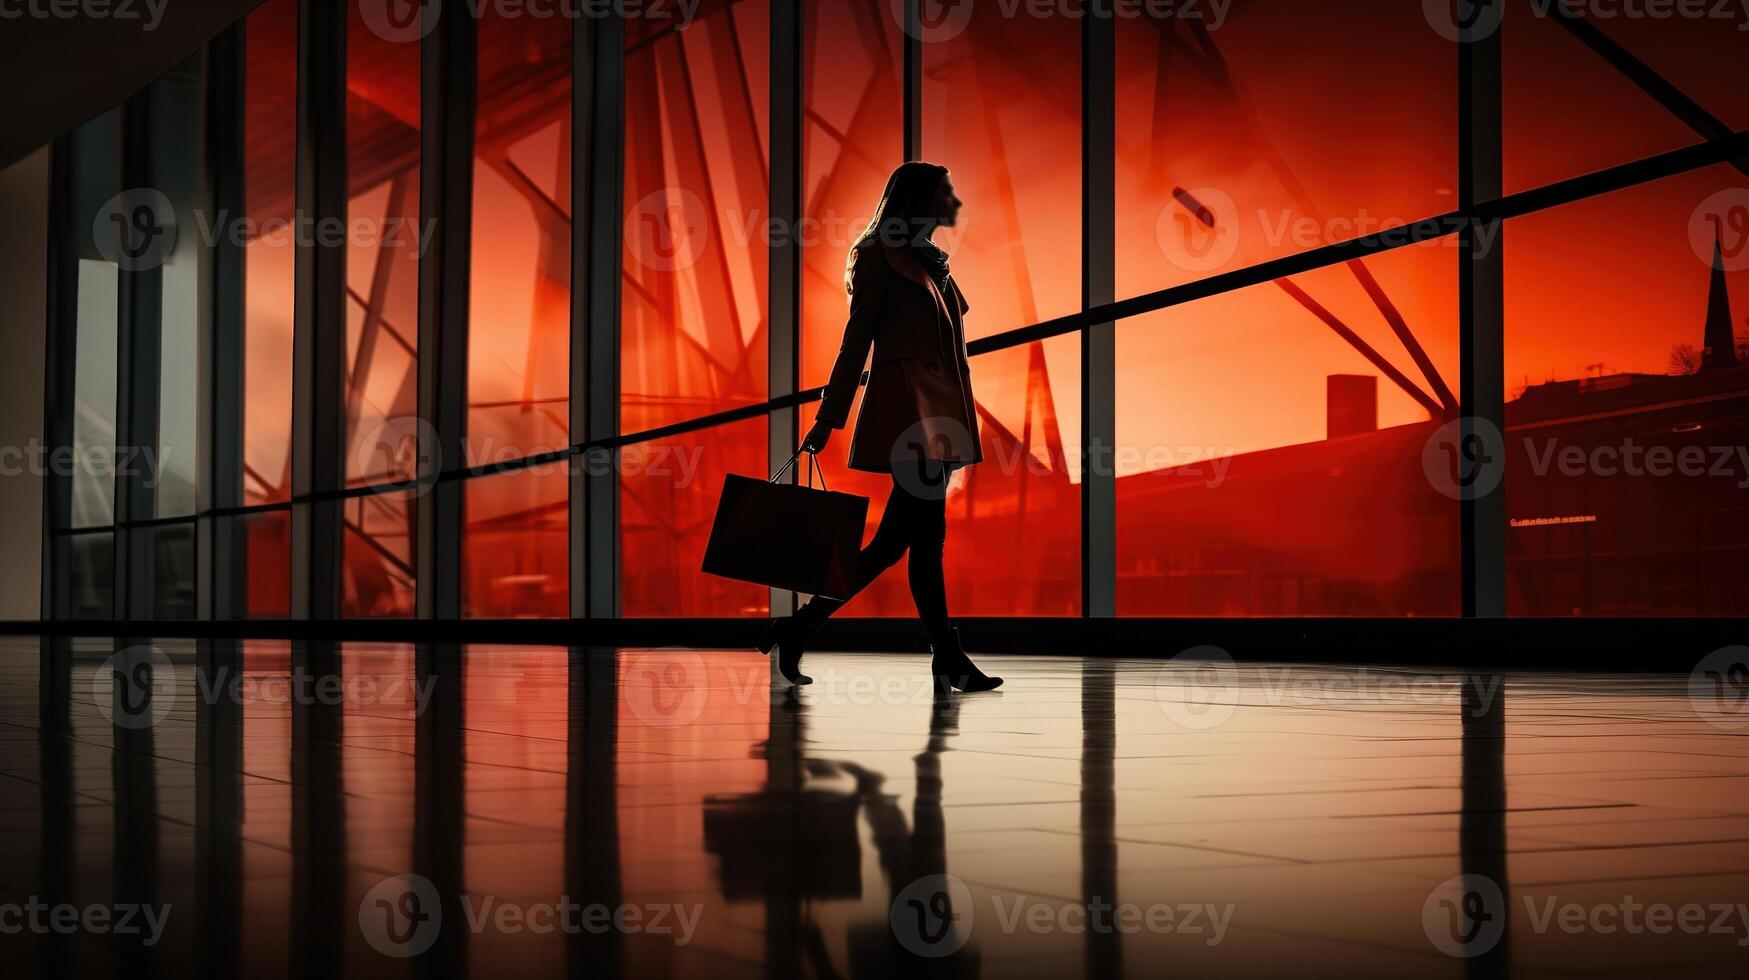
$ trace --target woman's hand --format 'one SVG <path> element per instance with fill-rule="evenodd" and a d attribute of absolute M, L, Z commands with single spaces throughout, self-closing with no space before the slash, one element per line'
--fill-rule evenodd
<path fill-rule="evenodd" d="M 833 428 L 822 420 L 817 420 L 804 438 L 801 449 L 806 452 L 817 453 L 825 448 L 830 438 Z"/>

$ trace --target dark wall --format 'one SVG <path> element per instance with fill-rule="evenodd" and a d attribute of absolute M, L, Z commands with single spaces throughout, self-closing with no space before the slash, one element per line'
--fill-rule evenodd
<path fill-rule="evenodd" d="M 0 168 L 10 165 L 68 130 L 116 104 L 201 47 L 207 40 L 253 8 L 260 0 L 200 0 L 192 3 L 167 0 L 137 0 L 129 4 L 109 4 L 123 16 L 31 17 L 32 9 L 51 9 L 54 5 L 16 5 L 17 17 L 0 21 L 0 92 L 6 93 L 0 124 Z"/>

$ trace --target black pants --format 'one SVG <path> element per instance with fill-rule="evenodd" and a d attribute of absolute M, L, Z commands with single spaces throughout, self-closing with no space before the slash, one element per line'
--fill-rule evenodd
<path fill-rule="evenodd" d="M 946 527 L 945 473 L 940 463 L 894 462 L 892 490 L 874 536 L 861 551 L 851 595 L 842 600 L 816 596 L 798 611 L 798 617 L 816 626 L 909 552 L 908 577 L 913 600 L 934 650 L 950 649 L 952 640 L 946 600 L 943 561 Z"/>

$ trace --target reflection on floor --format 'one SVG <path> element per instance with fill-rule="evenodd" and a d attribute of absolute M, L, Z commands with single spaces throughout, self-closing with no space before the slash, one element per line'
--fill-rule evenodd
<path fill-rule="evenodd" d="M 1685 677 L 1427 674 L 1343 667 L 1234 666 L 1225 660 L 1117 661 L 984 657 L 1009 683 L 999 694 L 935 698 L 917 656 L 811 655 L 812 689 L 773 689 L 764 657 L 717 651 L 216 644 L 0 639 L 0 951 L 14 976 L 439 976 L 882 977 L 916 972 L 967 977 L 1742 975 L 1749 940 L 1749 712 Z"/>

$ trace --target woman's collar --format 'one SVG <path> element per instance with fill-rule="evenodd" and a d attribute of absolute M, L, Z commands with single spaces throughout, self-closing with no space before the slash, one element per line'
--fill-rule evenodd
<path fill-rule="evenodd" d="M 922 285 L 928 286 L 932 285 L 921 264 L 904 249 L 892 245 L 882 244 L 879 246 L 890 266 L 903 275 Z"/>

